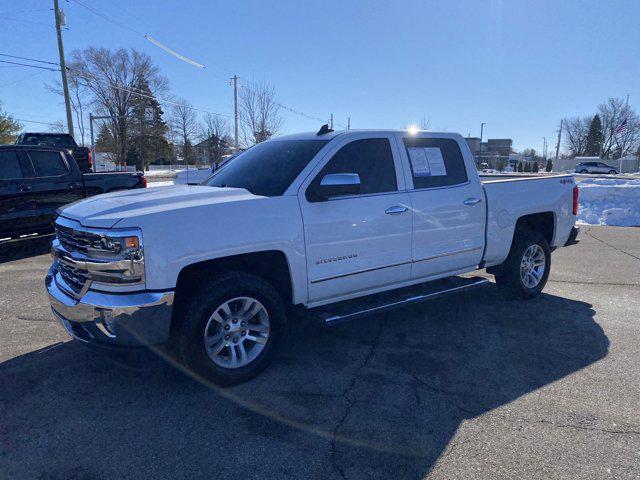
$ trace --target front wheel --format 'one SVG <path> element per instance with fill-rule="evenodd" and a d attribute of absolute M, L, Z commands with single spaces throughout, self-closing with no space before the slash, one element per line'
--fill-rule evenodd
<path fill-rule="evenodd" d="M 523 230 L 515 233 L 517 234 L 508 257 L 495 277 L 497 285 L 503 289 L 506 293 L 517 298 L 528 299 L 537 296 L 545 286 L 550 272 L 551 260 L 550 248 L 545 238 L 537 232 Z"/>
<path fill-rule="evenodd" d="M 614 170 L 611 170 L 607 173 L 612 174 L 617 174 L 618 172 Z"/>
<path fill-rule="evenodd" d="M 583 169 L 578 172 L 582 174 L 587 174 L 588 172 L 588 170 L 584 169 Z"/>
<path fill-rule="evenodd" d="M 172 335 L 172 342 L 179 361 L 190 371 L 216 384 L 223 386 L 242 383 L 256 376 L 268 366 L 276 355 L 286 331 L 286 312 L 281 298 L 273 286 L 259 277 L 242 273 L 233 273 L 216 277 L 189 298 L 182 318 L 175 319 L 178 323 Z"/>

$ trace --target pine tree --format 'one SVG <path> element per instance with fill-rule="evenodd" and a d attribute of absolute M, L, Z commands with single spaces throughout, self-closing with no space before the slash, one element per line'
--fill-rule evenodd
<path fill-rule="evenodd" d="M 600 156 L 602 146 L 603 138 L 602 123 L 599 115 L 597 113 L 593 118 L 590 125 L 586 141 L 585 155 L 590 156 Z"/>
<path fill-rule="evenodd" d="M 148 164 L 157 160 L 170 157 L 172 153 L 171 148 L 166 138 L 168 128 L 162 117 L 164 113 L 160 105 L 150 89 L 146 80 L 142 79 L 135 88 L 141 95 L 134 95 L 132 102 L 132 108 L 129 132 L 127 143 L 126 155 L 127 163 L 135 163 L 137 169 L 144 170 Z"/>
<path fill-rule="evenodd" d="M 531 164 L 528 162 L 526 162 L 524 166 L 524 172 L 526 173 L 530 173 L 531 171 Z"/>
<path fill-rule="evenodd" d="M 10 115 L 3 111 L 0 103 L 0 144 L 8 143 L 12 143 L 22 127 L 22 125 Z"/>
<path fill-rule="evenodd" d="M 553 167 L 553 164 L 551 159 L 548 159 L 547 162 L 545 169 L 546 172 L 551 172 Z"/>
<path fill-rule="evenodd" d="M 517 171 L 521 173 L 522 173 L 524 169 L 523 170 L 523 166 L 522 162 L 519 162 L 517 167 Z"/>
<path fill-rule="evenodd" d="M 537 173 L 539 172 L 539 165 L 537 161 L 536 161 L 533 163 L 532 172 Z"/>

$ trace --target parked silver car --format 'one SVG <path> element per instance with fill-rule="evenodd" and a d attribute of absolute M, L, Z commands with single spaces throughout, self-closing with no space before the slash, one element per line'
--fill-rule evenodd
<path fill-rule="evenodd" d="M 588 173 L 592 174 L 594 173 L 615 174 L 619 173 L 618 169 L 610 165 L 606 164 L 602 162 L 582 162 L 577 164 L 575 168 L 575 172 L 584 174 Z"/>

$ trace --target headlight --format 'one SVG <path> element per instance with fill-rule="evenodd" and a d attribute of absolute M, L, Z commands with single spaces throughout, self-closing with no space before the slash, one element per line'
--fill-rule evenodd
<path fill-rule="evenodd" d="M 144 256 L 140 232 L 133 231 L 119 232 L 115 231 L 96 235 L 87 250 L 86 266 L 90 279 L 95 282 L 110 284 L 132 284 L 144 282 Z"/>

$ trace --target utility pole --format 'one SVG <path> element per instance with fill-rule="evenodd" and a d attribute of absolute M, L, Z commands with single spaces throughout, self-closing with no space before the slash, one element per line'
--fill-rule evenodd
<path fill-rule="evenodd" d="M 56 32 L 57 32 L 57 39 L 59 54 L 59 61 L 61 69 L 63 91 L 64 95 L 66 111 L 68 131 L 70 135 L 74 136 L 73 120 L 72 116 L 70 99 L 68 85 L 66 64 L 65 60 L 61 29 L 61 13 L 58 6 L 58 0 L 53 0 L 54 8 Z"/>
<path fill-rule="evenodd" d="M 546 152 L 547 148 L 546 137 L 543 137 L 543 159 L 546 160 Z"/>
<path fill-rule="evenodd" d="M 561 136 L 563 127 L 563 119 L 561 119 L 560 127 L 558 132 L 558 136 L 557 140 L 555 158 L 555 162 L 557 162 L 559 156 L 559 152 L 561 140 Z"/>
<path fill-rule="evenodd" d="M 480 142 L 479 146 L 478 161 L 478 165 L 481 161 L 482 153 L 482 146 L 483 132 L 483 128 L 486 123 L 482 121 L 481 125 Z"/>
<path fill-rule="evenodd" d="M 333 123 L 334 125 L 333 117 L 333 113 L 331 113 L 330 116 L 330 123 L 329 128 L 332 129 L 333 129 Z"/>
<path fill-rule="evenodd" d="M 347 126 L 347 130 L 350 130 L 351 128 L 350 116 L 349 118 L 348 116 Z"/>
<path fill-rule="evenodd" d="M 231 80 L 233 86 L 234 94 L 234 151 L 237 151 L 239 147 L 238 140 L 238 113 L 237 90 L 237 84 L 238 76 L 234 75 Z"/>

